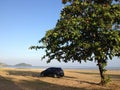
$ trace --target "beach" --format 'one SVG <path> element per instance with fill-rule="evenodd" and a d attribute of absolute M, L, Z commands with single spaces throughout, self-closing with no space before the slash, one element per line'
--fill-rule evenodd
<path fill-rule="evenodd" d="M 0 90 L 120 90 L 120 70 L 109 70 L 105 73 L 108 74 L 110 76 L 111 80 L 111 81 L 108 85 L 104 86 L 101 86 L 99 85 L 100 79 L 99 71 L 97 70 L 78 69 L 64 69 L 65 76 L 61 78 L 43 77 L 39 77 L 41 71 L 45 70 L 43 69 L 34 69 L 30 68 L 25 69 L 19 68 L 0 68 Z"/>

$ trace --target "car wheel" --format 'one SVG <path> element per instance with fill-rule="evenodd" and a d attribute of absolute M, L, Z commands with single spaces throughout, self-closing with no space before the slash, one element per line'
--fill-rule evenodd
<path fill-rule="evenodd" d="M 55 73 L 54 76 L 54 78 L 57 78 L 58 77 Z"/>

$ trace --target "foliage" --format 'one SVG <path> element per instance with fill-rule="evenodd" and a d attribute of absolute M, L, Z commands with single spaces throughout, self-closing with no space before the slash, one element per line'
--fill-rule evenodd
<path fill-rule="evenodd" d="M 47 44 L 44 44 L 46 49 L 46 53 L 45 57 L 49 57 L 49 61 L 53 59 L 62 60 L 66 62 L 69 61 L 77 61 L 81 62 L 81 60 L 85 60 L 84 61 L 88 60 L 92 61 L 93 60 L 103 60 L 103 62 L 106 62 L 106 60 L 111 59 L 112 59 L 113 56 L 115 56 L 119 55 L 120 51 L 120 33 L 119 29 L 114 28 L 114 24 L 115 25 L 120 23 L 120 8 L 119 4 L 108 4 L 108 6 L 106 6 L 106 4 L 101 5 L 101 4 L 92 3 L 84 2 L 79 2 L 79 0 L 74 0 L 72 1 L 77 1 L 69 5 L 65 5 L 67 6 L 61 11 L 61 17 L 58 21 L 55 28 L 52 30 L 47 31 L 46 35 L 39 41 Z M 39 48 L 39 46 L 36 47 Z M 109 1 L 111 0 L 106 0 Z M 69 0 L 71 1 L 73 0 Z M 95 0 L 97 1 L 99 0 Z"/>
<path fill-rule="evenodd" d="M 61 16 L 56 25 L 54 29 L 47 31 L 45 36 L 40 40 L 40 44 L 43 41 L 46 54 L 43 58 L 48 57 L 48 62 L 49 62 L 54 59 L 61 61 L 67 62 L 72 60 L 73 62 L 76 61 L 81 62 L 83 59 L 86 63 L 87 60 L 92 61 L 94 60 L 98 62 L 98 66 L 100 67 L 101 71 L 100 73 L 102 73 L 106 70 L 104 68 L 107 64 L 107 60 L 111 58 L 111 61 L 114 56 L 120 56 L 120 27 L 119 29 L 120 21 L 120 4 L 119 0 L 71 0 L 62 0 L 62 3 L 66 4 L 66 5 L 61 12 Z M 38 46 L 36 47 L 30 47 L 33 48 L 37 48 L 35 49 L 41 48 Z M 65 3 L 69 2 L 69 4 Z"/>

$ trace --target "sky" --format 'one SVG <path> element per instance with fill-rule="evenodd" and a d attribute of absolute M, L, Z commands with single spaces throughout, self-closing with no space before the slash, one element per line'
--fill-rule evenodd
<path fill-rule="evenodd" d="M 51 29 L 55 27 L 57 21 L 60 17 L 60 12 L 64 6 L 61 2 L 61 0 L 0 0 L 0 62 L 12 65 L 19 63 L 28 63 L 33 65 L 34 66 L 42 66 L 46 65 L 55 66 L 96 66 L 96 63 L 92 62 L 85 63 L 83 62 L 80 64 L 76 62 L 72 63 L 64 63 L 62 62 L 60 63 L 55 60 L 53 61 L 49 64 L 46 63 L 46 60 L 42 60 L 41 62 L 41 57 L 46 53 L 42 50 L 37 50 L 39 51 L 33 50 L 29 50 L 28 48 L 32 45 L 38 45 L 38 41 L 45 35 L 46 31 Z M 108 66 L 119 66 L 120 62 L 120 59 L 118 58 L 113 58 L 113 60 L 108 63 Z"/>

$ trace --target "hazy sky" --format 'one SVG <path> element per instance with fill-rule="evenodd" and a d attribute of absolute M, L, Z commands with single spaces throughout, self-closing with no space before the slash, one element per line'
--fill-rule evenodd
<path fill-rule="evenodd" d="M 27 63 L 34 65 L 47 65 L 45 59 L 44 61 L 41 61 L 41 57 L 44 53 L 44 51 L 42 50 L 34 51 L 36 50 L 29 50 L 28 48 L 32 45 L 37 45 L 39 40 L 44 36 L 46 31 L 53 28 L 56 24 L 56 23 L 60 16 L 60 12 L 64 5 L 62 5 L 61 0 L 0 0 L 0 62 L 6 63 L 9 64 L 15 64 L 24 62 Z M 89 63 L 84 63 L 80 64 L 76 62 L 72 64 L 72 63 L 65 64 L 63 63 L 58 63 L 57 61 L 53 61 L 48 65 L 65 66 L 63 65 L 80 66 L 95 66 L 94 61 L 93 63 L 87 62 Z M 120 59 L 116 58 L 114 58 L 113 61 L 110 61 L 109 66 L 119 66 L 120 62 Z"/>

